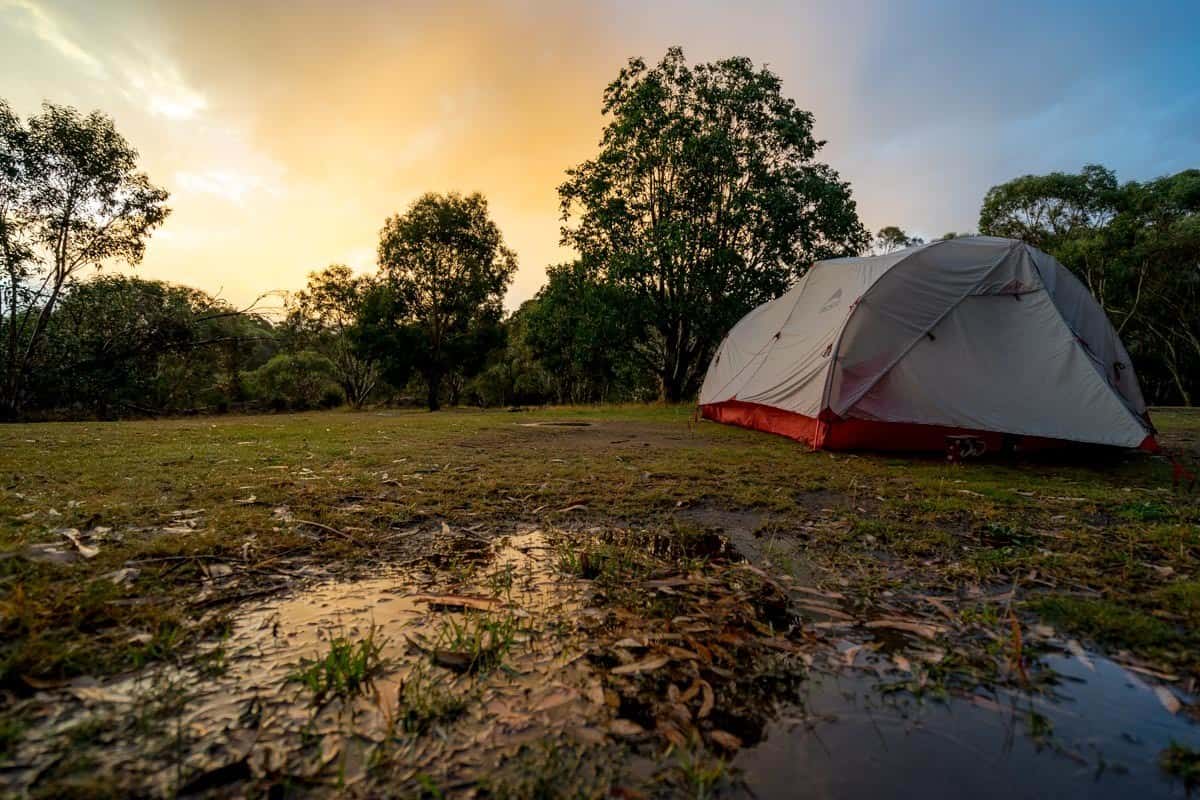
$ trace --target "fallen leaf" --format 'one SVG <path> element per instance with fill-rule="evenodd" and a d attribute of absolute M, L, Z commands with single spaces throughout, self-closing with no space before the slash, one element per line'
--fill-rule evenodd
<path fill-rule="evenodd" d="M 871 629 L 886 628 L 915 634 L 930 639 L 935 639 L 942 629 L 938 626 L 902 620 L 880 619 L 867 622 L 866 627 Z"/>
<path fill-rule="evenodd" d="M 476 610 L 488 611 L 499 605 L 499 601 L 495 599 L 477 596 L 459 595 L 418 595 L 411 598 L 413 602 L 427 604 L 433 611 L 457 611 L 469 608 Z"/>
<path fill-rule="evenodd" d="M 737 736 L 719 729 L 709 730 L 709 736 L 712 741 L 723 748 L 730 751 L 736 751 L 742 747 L 742 742 Z"/>
<path fill-rule="evenodd" d="M 710 714 L 713 709 L 715 701 L 713 689 L 706 681 L 700 681 L 700 687 L 702 695 L 702 699 L 700 708 L 696 715 L 699 720 L 705 718 Z"/>
<path fill-rule="evenodd" d="M 1154 692 L 1159 701 L 1168 712 L 1173 715 L 1178 713 L 1182 707 L 1181 703 L 1170 689 L 1164 686 L 1159 685 L 1154 687 Z"/>
<path fill-rule="evenodd" d="M 99 548 L 83 544 L 79 536 L 79 530 L 72 528 L 58 529 L 58 531 L 61 535 L 68 539 L 81 556 L 87 559 L 93 558 L 99 554 Z"/>
<path fill-rule="evenodd" d="M 670 658 L 666 656 L 655 656 L 640 661 L 619 666 L 612 669 L 611 673 L 616 675 L 633 674 L 653 671 L 662 667 L 669 663 Z"/>
<path fill-rule="evenodd" d="M 1066 643 L 1067 650 L 1083 665 L 1090 670 L 1094 672 L 1095 668 L 1093 663 L 1077 640 L 1071 639 Z"/>
<path fill-rule="evenodd" d="M 140 573 L 140 569 L 133 567 L 127 567 L 104 574 L 102 577 L 117 585 L 124 585 L 132 583 Z"/>
<path fill-rule="evenodd" d="M 608 723 L 608 730 L 615 735 L 629 737 L 642 735 L 646 732 L 644 728 L 631 720 L 621 718 L 617 718 Z"/>
<path fill-rule="evenodd" d="M 87 687 L 74 687 L 67 689 L 68 693 L 85 702 L 119 704 L 132 703 L 132 697 L 128 694 L 96 686 Z"/>

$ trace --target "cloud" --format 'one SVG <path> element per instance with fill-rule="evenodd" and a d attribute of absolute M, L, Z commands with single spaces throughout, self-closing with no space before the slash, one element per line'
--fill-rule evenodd
<path fill-rule="evenodd" d="M 25 28 L 40 40 L 68 59 L 82 66 L 95 77 L 102 78 L 107 74 L 105 67 L 98 59 L 79 45 L 63 31 L 56 20 L 42 8 L 31 0 L 0 0 L 0 9 L 13 9 L 20 15 L 18 24 Z"/>

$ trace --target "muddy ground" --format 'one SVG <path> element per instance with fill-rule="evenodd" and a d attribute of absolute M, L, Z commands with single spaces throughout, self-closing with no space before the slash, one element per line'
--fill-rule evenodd
<path fill-rule="evenodd" d="M 1200 510 L 1188 476 L 1200 452 L 1200 415 L 1168 410 L 1156 414 L 1170 457 L 1100 451 L 1064 456 L 991 456 L 956 467 L 926 456 L 814 453 L 786 439 L 696 421 L 688 409 L 604 408 L 516 412 L 372 413 L 0 427 L 0 789 L 10 796 L 715 797 L 1071 797 L 1185 796 L 1200 777 L 1196 693 L 1200 670 Z"/>

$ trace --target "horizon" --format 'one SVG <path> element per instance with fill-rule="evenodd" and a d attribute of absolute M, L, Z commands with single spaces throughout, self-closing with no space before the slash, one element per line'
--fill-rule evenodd
<path fill-rule="evenodd" d="M 601 92 L 631 56 L 655 63 L 671 45 L 680 44 L 691 64 L 742 55 L 780 75 L 784 94 L 815 115 L 817 137 L 829 142 L 817 156 L 850 182 L 860 217 L 870 231 L 893 224 L 929 239 L 950 231 L 975 231 L 979 205 L 988 187 L 1019 175 L 1105 164 L 1125 183 L 1194 166 L 1200 154 L 1200 56 L 1191 45 L 1200 31 L 1200 17 L 1184 3 L 1161 3 L 1153 14 L 1073 2 L 1044 13 L 1028 2 L 998 14 L 937 3 L 822 5 L 799 11 L 777 4 L 702 7 L 516 3 L 394 8 L 371 2 L 340 10 L 316 2 L 265 6 L 111 3 L 100 9 L 83 4 L 0 0 L 0 62 L 10 80 L 0 95 L 25 117 L 46 101 L 106 113 L 141 155 L 141 168 L 171 193 L 172 216 L 153 237 L 136 275 L 197 287 L 240 306 L 267 292 L 300 289 L 308 273 L 336 263 L 371 272 L 383 221 L 427 191 L 481 192 L 521 266 L 504 302 L 510 310 L 532 296 L 545 280 L 545 267 L 572 257 L 559 243 L 558 187 L 567 169 L 596 154 L 602 127 Z"/>

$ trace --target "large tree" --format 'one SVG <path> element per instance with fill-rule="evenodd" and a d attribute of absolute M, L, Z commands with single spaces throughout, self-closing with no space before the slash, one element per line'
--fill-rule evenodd
<path fill-rule="evenodd" d="M 388 218 L 382 231 L 379 252 L 381 276 L 391 297 L 387 304 L 415 334 L 413 361 L 427 383 L 429 409 L 439 409 L 443 381 L 495 331 L 502 314 L 502 298 L 516 270 L 516 256 L 505 246 L 499 229 L 490 216 L 486 200 L 479 193 L 469 195 L 429 193 L 416 200 L 404 214 Z"/>
<path fill-rule="evenodd" d="M 27 379 L 35 364 L 55 307 L 85 267 L 101 267 L 114 259 L 134 264 L 141 260 L 149 234 L 167 217 L 166 194 L 137 169 L 137 153 L 117 131 L 111 119 L 96 111 L 85 116 L 72 108 L 47 104 L 24 125 L 5 103 L 0 102 L 0 255 L 4 259 L 0 276 L 0 322 L 3 326 L 3 374 L 0 378 L 0 415 L 11 416 L 19 412 Z"/>
<path fill-rule="evenodd" d="M 656 67 L 633 58 L 604 92 L 602 109 L 607 118 L 599 155 L 570 170 L 560 189 L 564 244 L 574 246 L 587 261 L 601 265 L 608 280 L 633 292 L 650 314 L 641 346 L 653 360 L 664 400 L 678 401 L 697 390 L 706 362 L 725 331 L 750 308 L 779 294 L 814 260 L 860 252 L 870 240 L 859 220 L 849 187 L 832 168 L 814 160 L 823 143 L 813 137 L 813 116 L 782 95 L 780 78 L 740 57 L 689 67 L 680 48 L 671 48 Z"/>
<path fill-rule="evenodd" d="M 352 406 L 361 409 L 381 377 L 378 360 L 360 345 L 360 330 L 365 306 L 375 287 L 372 278 L 357 276 L 345 265 L 332 265 L 323 271 L 310 273 L 306 288 L 288 298 L 288 329 L 300 341 L 298 349 L 310 348 L 324 355 L 334 366 L 336 379 Z"/>

